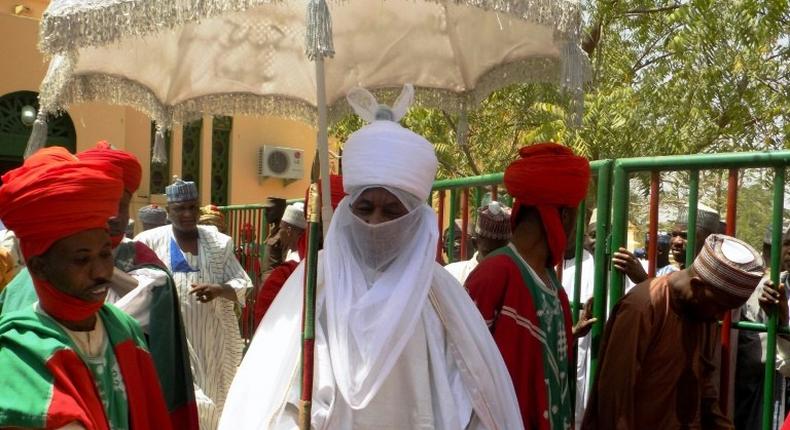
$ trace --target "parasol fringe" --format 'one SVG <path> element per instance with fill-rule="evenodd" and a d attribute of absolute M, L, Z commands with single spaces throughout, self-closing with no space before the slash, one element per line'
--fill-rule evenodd
<path fill-rule="evenodd" d="M 24 158 L 26 159 L 40 149 L 45 147 L 47 142 L 48 129 L 47 120 L 47 113 L 40 109 L 33 124 L 32 131 L 28 141 L 26 149 L 24 153 Z"/>
<path fill-rule="evenodd" d="M 93 2 L 52 3 L 45 13 L 40 27 L 39 50 L 47 55 L 76 51 L 81 48 L 105 46 L 128 36 L 141 37 L 212 18 L 225 13 L 239 12 L 279 2 L 275 0 L 213 0 L 191 1 L 138 0 L 107 2 L 98 8 Z M 501 13 L 541 25 L 551 25 L 562 38 L 578 33 L 580 19 L 580 6 L 578 0 L 454 0 L 453 3 Z M 430 0 L 443 5 L 448 0 Z"/>
<path fill-rule="evenodd" d="M 319 58 L 329 58 L 333 57 L 335 53 L 333 43 L 332 25 L 331 16 L 328 6 L 325 0 L 309 0 L 307 8 L 306 33 L 306 53 L 307 57 L 311 62 Z"/>
<path fill-rule="evenodd" d="M 133 107 L 167 128 L 168 124 L 189 122 L 202 117 L 202 113 L 209 115 L 272 115 L 313 125 L 317 125 L 317 109 L 306 102 L 290 97 L 275 95 L 262 96 L 245 93 L 217 94 L 201 96 L 183 101 L 171 106 L 164 105 L 150 89 L 133 80 L 114 75 L 94 74 L 78 74 L 70 77 L 62 90 L 54 109 L 65 109 L 69 104 L 97 102 Z M 415 87 L 415 105 L 440 109 L 457 115 L 464 107 L 477 105 L 495 90 L 511 84 L 538 82 L 557 82 L 561 65 L 556 58 L 531 58 L 520 62 L 507 64 L 494 68 L 478 80 L 475 89 L 462 93 L 437 88 Z M 328 123 L 333 124 L 354 112 L 344 98 L 328 107 Z M 402 89 L 398 87 L 370 90 L 376 99 L 389 104 L 396 100 Z M 39 98 L 45 98 L 47 89 L 43 88 Z"/>
<path fill-rule="evenodd" d="M 589 59 L 576 40 L 567 40 L 562 44 L 561 59 L 561 63 L 560 86 L 571 95 L 570 111 L 571 117 L 571 123 L 575 128 L 579 128 L 582 124 L 584 107 L 584 84 L 590 80 L 590 74 Z"/>
<path fill-rule="evenodd" d="M 152 153 L 152 157 L 151 161 L 155 164 L 165 164 L 167 161 L 167 153 L 165 145 L 165 138 L 164 133 L 161 127 L 157 125 Z"/>

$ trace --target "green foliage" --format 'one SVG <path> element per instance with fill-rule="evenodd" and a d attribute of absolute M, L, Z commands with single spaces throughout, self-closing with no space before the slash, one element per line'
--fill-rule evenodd
<path fill-rule="evenodd" d="M 554 86 L 543 84 L 519 85 L 496 91 L 468 115 L 467 145 L 459 145 L 456 135 L 458 116 L 431 109 L 413 108 L 403 121 L 404 125 L 423 135 L 435 144 L 440 162 L 439 178 L 458 177 L 500 171 L 516 156 L 519 147 L 540 141 L 553 140 L 569 145 L 578 153 L 591 159 L 618 158 L 639 156 L 777 149 L 790 147 L 788 113 L 790 109 L 790 0 L 631 0 L 625 1 L 585 0 L 584 50 L 590 54 L 593 75 L 585 94 L 585 111 L 580 128 L 570 127 L 570 99 Z M 332 134 L 342 141 L 362 124 L 358 118 L 349 118 L 332 128 Z"/>

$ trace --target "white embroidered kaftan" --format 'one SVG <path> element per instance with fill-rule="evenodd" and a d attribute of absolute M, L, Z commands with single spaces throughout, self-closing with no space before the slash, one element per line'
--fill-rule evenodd
<path fill-rule="evenodd" d="M 245 290 L 251 287 L 251 280 L 235 257 L 232 239 L 211 227 L 199 226 L 199 253 L 195 255 L 181 251 L 176 244 L 173 248 L 174 238 L 171 224 L 143 232 L 134 239 L 149 246 L 171 270 L 178 292 L 186 334 L 189 345 L 195 385 L 200 425 L 201 429 L 214 430 L 220 417 L 227 393 L 242 357 L 243 345 L 234 308 L 235 303 L 220 297 L 209 303 L 200 303 L 189 292 L 192 284 L 201 283 L 227 284 L 236 291 L 238 303 L 244 303 Z M 172 255 L 171 251 L 182 252 L 182 258 L 193 271 L 183 271 L 183 266 L 174 270 L 173 263 L 179 261 L 179 255 Z"/>

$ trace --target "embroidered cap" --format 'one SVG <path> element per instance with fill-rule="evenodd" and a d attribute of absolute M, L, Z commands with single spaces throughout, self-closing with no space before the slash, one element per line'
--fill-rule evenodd
<path fill-rule="evenodd" d="M 493 201 L 479 211 L 477 222 L 475 229 L 477 236 L 498 240 L 507 240 L 511 238 L 510 215 L 510 209 L 496 201 Z"/>
<path fill-rule="evenodd" d="M 167 222 L 167 215 L 165 209 L 157 205 L 154 204 L 141 207 L 138 212 L 138 217 L 142 223 L 153 225 L 165 225 Z"/>
<path fill-rule="evenodd" d="M 749 298 L 764 275 L 765 270 L 761 256 L 748 244 L 738 239 L 729 236 L 718 234 L 712 234 L 707 238 L 701 251 L 692 265 L 694 272 L 707 284 L 730 296 L 745 300 Z"/>
<path fill-rule="evenodd" d="M 195 183 L 190 181 L 184 181 L 178 177 L 171 185 L 166 186 L 167 203 L 174 203 L 193 200 L 197 200 L 198 194 Z"/>

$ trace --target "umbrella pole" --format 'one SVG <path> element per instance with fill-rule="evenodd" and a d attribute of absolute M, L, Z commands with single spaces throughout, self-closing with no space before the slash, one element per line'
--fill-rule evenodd
<path fill-rule="evenodd" d="M 301 373 L 302 379 L 299 412 L 299 429 L 304 430 L 309 430 L 311 426 L 311 414 L 314 365 L 315 321 L 316 301 L 317 261 L 319 234 L 321 234 L 320 227 L 320 208 L 321 204 L 319 196 L 318 185 L 314 183 L 310 186 L 308 198 L 309 211 L 308 242 L 305 265 L 302 331 L 302 366 Z"/>
<path fill-rule="evenodd" d="M 324 59 L 321 55 L 315 58 L 316 72 L 316 78 L 318 118 L 317 146 L 320 160 L 321 186 L 321 214 L 323 222 L 323 233 L 325 238 L 328 231 L 332 216 L 331 196 L 329 174 L 328 130 L 327 115 L 327 106 L 325 84 Z"/>

